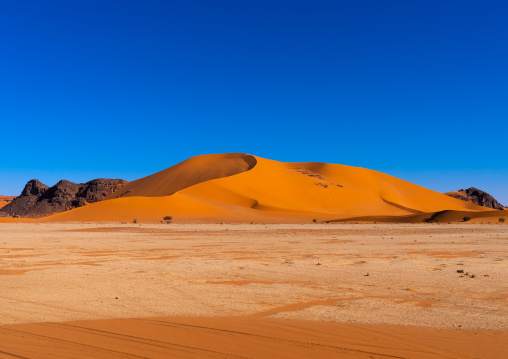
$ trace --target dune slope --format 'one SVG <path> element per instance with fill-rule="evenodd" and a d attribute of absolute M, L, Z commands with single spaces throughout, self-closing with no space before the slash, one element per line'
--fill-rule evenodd
<path fill-rule="evenodd" d="M 243 222 L 255 221 L 274 222 L 307 222 L 315 218 L 320 221 L 345 220 L 355 218 L 365 218 L 369 220 L 404 221 L 421 221 L 443 211 L 468 213 L 471 218 L 476 214 L 498 216 L 497 211 L 471 204 L 373 170 L 335 164 L 313 163 L 285 163 L 242 154 L 222 154 L 195 157 L 163 171 L 130 183 L 123 188 L 119 198 L 104 201 L 45 218 L 48 221 L 131 221 L 135 219 L 140 221 L 159 222 L 163 216 L 170 215 L 177 221 L 200 222 L 220 222 L 224 221 Z"/>
<path fill-rule="evenodd" d="M 131 182 L 124 186 L 121 190 L 114 193 L 107 198 L 112 199 L 120 197 L 132 197 L 136 196 L 153 197 L 168 196 L 190 186 L 203 182 L 224 177 L 230 176 L 252 169 L 256 164 L 256 158 L 252 155 L 233 153 L 226 154 L 217 154 L 197 156 L 188 159 L 176 165 L 146 177 Z"/>
<path fill-rule="evenodd" d="M 0 208 L 2 208 L 8 204 L 12 202 L 12 200 L 16 197 L 14 196 L 6 196 L 0 195 Z"/>

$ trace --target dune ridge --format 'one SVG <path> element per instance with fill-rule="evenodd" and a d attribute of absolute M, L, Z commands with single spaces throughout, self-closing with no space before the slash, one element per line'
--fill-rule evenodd
<path fill-rule="evenodd" d="M 270 160 L 247 154 L 231 153 L 198 156 L 189 159 L 165 170 L 129 183 L 107 200 L 44 218 L 44 221 L 129 221 L 160 222 L 164 216 L 171 215 L 175 221 L 190 222 L 292 222 L 361 220 L 367 221 L 418 222 L 436 217 L 460 219 L 466 216 L 471 217 L 496 218 L 506 213 L 459 200 L 377 171 L 358 167 L 314 162 L 302 163 L 289 163 Z"/>
<path fill-rule="evenodd" d="M 251 169 L 255 166 L 257 161 L 255 157 L 247 154 L 231 153 L 219 154 L 196 156 L 188 159 L 176 165 L 143 178 L 130 182 L 120 190 L 107 197 L 107 199 L 112 199 L 120 197 L 132 197 L 136 196 L 149 197 L 154 197 L 169 196 L 177 192 L 193 185 L 215 179 L 231 176 Z"/>

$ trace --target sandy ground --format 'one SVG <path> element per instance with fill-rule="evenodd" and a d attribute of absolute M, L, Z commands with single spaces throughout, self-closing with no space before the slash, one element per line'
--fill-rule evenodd
<path fill-rule="evenodd" d="M 165 224 L 151 225 L 80 223 L 54 224 L 12 224 L 0 224 L 0 279 L 3 290 L 0 294 L 0 358 L 111 357 L 161 358 L 166 357 L 241 357 L 470 358 L 499 358 L 508 352 L 508 226 L 471 224 L 419 224 L 195 225 Z"/>

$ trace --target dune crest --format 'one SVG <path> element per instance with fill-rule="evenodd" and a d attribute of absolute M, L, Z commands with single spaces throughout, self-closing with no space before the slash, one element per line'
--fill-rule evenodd
<path fill-rule="evenodd" d="M 151 175 L 131 182 L 124 186 L 121 190 L 114 193 L 107 198 L 112 199 L 120 197 L 132 197 L 136 196 L 153 197 L 169 196 L 181 190 L 199 183 L 230 176 L 252 169 L 256 165 L 257 161 L 255 157 L 247 154 L 233 153 L 215 154 L 196 156 L 188 159 L 176 165 Z"/>
<path fill-rule="evenodd" d="M 466 216 L 470 217 L 495 218 L 500 216 L 499 211 L 474 205 L 373 170 L 336 164 L 316 163 L 286 163 L 244 154 L 233 153 L 198 156 L 152 175 L 129 183 L 112 195 L 111 199 L 48 217 L 44 221 L 129 221 L 160 222 L 164 216 L 171 215 L 175 221 L 191 222 L 293 222 L 362 220 L 368 221 L 419 222 L 435 218 L 454 218 L 458 220 Z"/>

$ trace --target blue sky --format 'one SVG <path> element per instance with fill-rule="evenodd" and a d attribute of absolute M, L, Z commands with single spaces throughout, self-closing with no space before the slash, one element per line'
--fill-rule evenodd
<path fill-rule="evenodd" d="M 102 176 L 132 180 L 168 167 L 194 155 L 224 152 L 244 152 L 282 161 L 316 161 L 351 165 L 379 170 L 438 191 L 444 191 L 475 186 L 490 192 L 504 204 L 508 204 L 508 165 L 506 139 L 508 127 L 508 3 L 504 1 L 252 1 L 248 0 L 214 1 L 49 1 L 1 2 L 0 9 L 0 132 L 2 147 L 0 166 L 0 194 L 18 195 L 27 180 L 37 178 L 50 186 L 63 177 L 78 183 Z"/>

